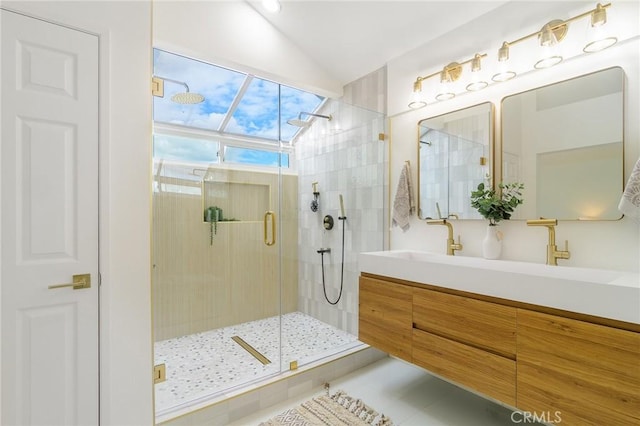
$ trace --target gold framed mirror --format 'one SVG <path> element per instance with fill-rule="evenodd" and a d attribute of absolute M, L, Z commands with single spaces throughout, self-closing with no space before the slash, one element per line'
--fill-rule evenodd
<path fill-rule="evenodd" d="M 501 168 L 498 173 L 503 182 L 523 182 L 525 186 L 523 194 L 525 202 L 515 213 L 512 219 L 551 218 L 563 220 L 616 220 L 622 217 L 617 208 L 624 183 L 624 139 L 624 71 L 619 67 L 613 67 L 503 98 L 501 112 Z"/>
<path fill-rule="evenodd" d="M 492 182 L 493 171 L 494 112 L 493 103 L 487 102 L 437 116 L 424 119 L 418 122 L 418 215 L 420 219 L 439 218 L 470 219 L 483 219 L 470 205 L 470 193 L 482 182 Z"/>

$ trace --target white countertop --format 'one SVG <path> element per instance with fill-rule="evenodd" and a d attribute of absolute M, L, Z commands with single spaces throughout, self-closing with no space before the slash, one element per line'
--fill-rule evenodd
<path fill-rule="evenodd" d="M 640 274 L 634 272 L 546 265 L 522 262 L 445 255 L 411 250 L 397 250 L 359 253 L 359 271 L 368 273 L 506 299 L 633 323 L 640 324 Z"/>

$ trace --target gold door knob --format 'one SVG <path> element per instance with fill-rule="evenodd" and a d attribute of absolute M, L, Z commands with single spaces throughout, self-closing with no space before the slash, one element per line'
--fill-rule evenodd
<path fill-rule="evenodd" d="M 52 289 L 56 289 L 60 288 L 73 287 L 74 290 L 89 288 L 91 287 L 91 278 L 90 274 L 80 274 L 76 275 L 73 275 L 73 283 L 63 284 L 51 285 L 47 288 Z"/>

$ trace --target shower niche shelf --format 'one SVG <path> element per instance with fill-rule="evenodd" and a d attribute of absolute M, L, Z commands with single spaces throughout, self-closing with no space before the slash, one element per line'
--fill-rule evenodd
<path fill-rule="evenodd" d="M 212 207 L 218 208 L 220 216 L 217 220 L 212 219 L 219 223 L 238 223 L 263 221 L 265 212 L 270 210 L 271 189 L 269 184 L 265 184 L 244 182 L 231 182 L 206 180 L 202 182 L 203 205 L 203 212 Z M 203 221 L 208 222 L 207 218 L 203 216 Z"/>

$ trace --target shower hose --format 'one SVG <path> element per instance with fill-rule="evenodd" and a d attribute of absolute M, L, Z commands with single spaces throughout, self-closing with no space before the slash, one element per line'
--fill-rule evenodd
<path fill-rule="evenodd" d="M 326 288 L 324 266 L 324 253 L 330 250 L 322 249 L 318 251 L 321 255 L 322 275 L 322 280 L 323 290 L 324 296 L 327 302 L 332 305 L 336 305 L 340 301 L 342 294 L 343 290 L 344 268 L 344 253 L 346 220 L 346 216 L 337 218 L 343 222 L 342 233 L 342 243 L 341 264 L 340 285 L 340 289 L 338 297 L 333 303 L 328 297 Z"/>

